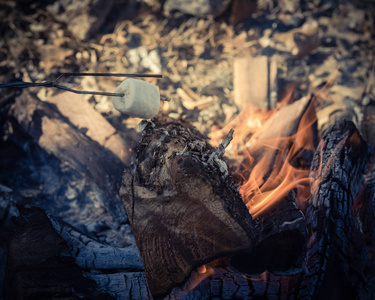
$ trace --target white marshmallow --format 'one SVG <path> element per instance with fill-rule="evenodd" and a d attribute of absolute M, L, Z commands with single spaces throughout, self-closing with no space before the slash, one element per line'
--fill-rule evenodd
<path fill-rule="evenodd" d="M 116 109 L 121 112 L 127 114 L 132 117 L 136 117 L 140 118 L 147 119 L 154 117 L 158 112 L 160 108 L 160 94 L 157 87 L 150 83 L 132 78 L 125 79 L 116 89 L 114 93 L 122 93 L 125 95 L 121 97 L 113 97 L 113 104 Z"/>

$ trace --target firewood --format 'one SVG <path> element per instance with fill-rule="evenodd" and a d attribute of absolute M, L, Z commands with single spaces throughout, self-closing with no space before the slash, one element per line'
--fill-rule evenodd
<path fill-rule="evenodd" d="M 84 134 L 80 132 L 70 124 L 53 104 L 43 102 L 34 97 L 29 92 L 24 91 L 21 96 L 17 97 L 14 105 L 12 109 L 12 113 L 19 123 L 25 130 L 29 134 L 38 142 L 39 146 L 71 166 L 80 173 L 89 174 L 100 186 L 106 183 L 105 176 L 114 172 L 118 174 L 123 166 L 121 162 L 115 155 L 101 147 L 98 143 L 94 142 Z M 106 164 L 101 162 L 106 160 Z"/>
<path fill-rule="evenodd" d="M 8 245 L 11 237 L 16 231 L 16 227 L 12 221 L 12 218 L 16 217 L 19 213 L 16 205 L 20 200 L 21 198 L 19 194 L 4 186 L 0 184 L 0 295 L 2 295 L 4 290 L 4 281 L 6 273 L 6 263 L 8 251 Z"/>
<path fill-rule="evenodd" d="M 284 275 L 289 275 L 298 273 L 303 269 L 307 250 L 307 230 L 305 218 L 298 205 L 295 192 L 285 190 L 279 192 L 280 199 L 274 204 L 264 209 L 254 217 L 259 238 L 256 243 L 252 253 L 242 253 L 232 258 L 230 262 L 231 266 L 237 270 L 248 274 L 261 273 L 267 269 L 275 274 Z M 241 166 L 250 172 L 257 171 L 257 176 L 267 182 L 271 189 L 279 185 L 280 181 L 276 179 L 284 163 L 295 165 L 295 161 L 284 161 L 288 157 L 296 160 L 300 155 L 304 160 L 305 167 L 309 168 L 313 152 L 309 148 L 302 150 L 307 144 L 312 149 L 317 143 L 317 132 L 315 118 L 316 118 L 311 98 L 306 97 L 294 103 L 280 108 L 256 135 L 251 139 L 248 150 L 253 159 L 252 161 L 244 160 Z M 303 140 L 297 141 L 296 135 L 298 130 L 302 130 Z M 249 201 L 251 213 L 251 198 L 243 201 Z"/>
<path fill-rule="evenodd" d="M 355 208 L 354 213 L 356 217 L 357 227 L 361 228 L 361 232 L 363 232 L 365 238 L 367 250 L 367 258 L 364 270 L 364 279 L 359 288 L 358 299 L 371 299 L 375 297 L 375 284 L 374 286 L 375 278 L 375 154 L 371 158 L 370 167 L 364 178 L 365 181 L 364 188 L 356 199 L 354 206 Z"/>
<path fill-rule="evenodd" d="M 221 151 L 215 151 L 201 134 L 185 121 L 160 117 L 146 124 L 134 165 L 123 172 L 123 183 L 120 193 L 144 263 L 148 283 L 153 296 L 158 297 L 165 295 L 174 287 L 184 283 L 193 269 L 218 257 L 231 255 L 245 249 L 250 252 L 254 240 L 252 219 L 229 177 L 226 164 L 219 157 Z"/>
<path fill-rule="evenodd" d="M 17 221 L 19 232 L 11 238 L 9 247 L 7 265 L 7 288 L 5 289 L 7 299 L 29 299 L 66 298 L 75 297 L 79 298 L 112 299 L 111 295 L 98 291 L 98 286 L 94 281 L 85 277 L 82 270 L 75 263 L 74 259 L 67 255 L 68 247 L 64 239 L 55 232 L 46 215 L 40 208 L 31 208 L 29 209 L 23 209 L 20 216 Z"/>
<path fill-rule="evenodd" d="M 61 114 L 65 117 L 76 127 L 80 130 L 85 132 L 87 136 L 109 150 L 125 163 L 129 163 L 130 157 L 127 150 L 131 147 L 119 134 L 116 130 L 101 114 L 96 111 L 82 95 L 72 93 L 68 92 L 64 92 L 47 99 L 48 102 L 55 104 Z"/>
<path fill-rule="evenodd" d="M 257 225 L 255 231 L 259 232 L 259 237 L 251 253 L 243 252 L 230 258 L 230 266 L 241 273 L 250 274 L 259 274 L 267 270 L 275 274 L 286 275 L 292 275 L 298 273 L 303 269 L 305 261 L 307 248 L 307 228 L 305 218 L 303 214 L 298 208 L 295 193 L 292 191 L 278 203 L 280 204 L 274 206 L 265 213 L 254 219 Z"/>
<path fill-rule="evenodd" d="M 364 236 L 360 229 L 356 225 L 355 217 L 353 211 L 353 203 L 363 183 L 364 174 L 367 168 L 370 157 L 374 152 L 363 140 L 355 126 L 351 121 L 342 120 L 326 130 L 315 154 L 311 170 L 312 186 L 312 194 L 306 214 L 307 222 L 311 233 L 308 250 L 307 270 L 301 274 L 298 282 L 295 286 L 291 298 L 298 299 L 355 299 L 359 288 L 363 283 L 363 275 L 366 259 L 366 250 Z"/>
<path fill-rule="evenodd" d="M 16 98 L 15 102 L 11 108 L 10 114 L 15 118 L 24 134 L 30 136 L 35 143 L 46 152 L 60 160 L 60 171 L 55 173 L 57 177 L 65 174 L 65 168 L 68 175 L 63 179 L 71 181 L 73 172 L 75 178 L 80 178 L 85 181 L 84 189 L 87 193 L 87 201 L 96 201 L 104 202 L 105 208 L 111 216 L 117 222 L 122 222 L 126 221 L 126 214 L 118 194 L 118 189 L 120 186 L 120 178 L 124 165 L 120 159 L 114 154 L 89 137 L 75 126 L 64 116 L 60 112 L 54 104 L 41 101 L 25 90 L 20 96 Z M 64 185 L 64 180 L 61 179 L 60 185 Z M 58 195 L 49 195 L 52 197 L 58 197 Z M 91 215 L 95 218 L 94 210 Z"/>
<path fill-rule="evenodd" d="M 277 65 L 275 61 L 270 61 L 269 57 L 263 56 L 255 57 L 248 55 L 243 57 L 239 57 L 234 60 L 234 80 L 234 101 L 238 107 L 248 106 L 249 103 L 255 107 L 259 107 L 271 109 L 275 108 L 275 101 L 271 102 L 271 92 L 275 90 L 277 74 Z"/>
<path fill-rule="evenodd" d="M 139 251 L 136 246 L 114 247 L 106 244 L 102 244 L 72 227 L 58 218 L 48 215 L 49 220 L 56 232 L 63 238 L 67 245 L 66 251 L 75 261 L 76 265 L 85 271 L 85 276 L 95 281 L 98 286 L 97 290 L 110 292 L 115 295 L 119 299 L 147 299 L 151 298 L 141 257 Z"/>

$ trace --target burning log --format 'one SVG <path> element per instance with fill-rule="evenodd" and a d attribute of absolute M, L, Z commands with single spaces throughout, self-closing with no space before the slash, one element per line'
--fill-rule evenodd
<path fill-rule="evenodd" d="M 260 233 L 256 245 L 251 253 L 242 252 L 241 254 L 235 255 L 230 259 L 230 265 L 238 271 L 242 273 L 253 274 L 259 274 L 267 270 L 275 274 L 288 275 L 299 273 L 301 270 L 305 261 L 307 246 L 307 230 L 305 218 L 303 214 L 298 208 L 295 194 L 292 190 L 290 193 L 268 211 L 255 219 L 258 225 L 255 229 Z"/>
<path fill-rule="evenodd" d="M 231 255 L 245 249 L 250 253 L 254 240 L 254 226 L 250 215 L 229 177 L 226 164 L 218 157 L 223 154 L 223 147 L 216 152 L 201 134 L 186 122 L 180 120 L 176 121 L 161 117 L 151 122 L 144 124 L 143 137 L 139 147 L 134 165 L 123 173 L 123 184 L 120 193 L 145 266 L 145 271 L 150 289 L 154 297 L 160 297 L 170 292 L 172 288 L 185 282 L 193 269 L 219 257 Z"/>
<path fill-rule="evenodd" d="M 306 214 L 307 223 L 312 233 L 309 242 L 308 252 L 307 271 L 302 273 L 292 295 L 292 299 L 313 299 L 317 297 L 328 299 L 354 299 L 358 294 L 358 290 L 363 284 L 363 275 L 366 259 L 366 250 L 364 236 L 359 227 L 353 212 L 353 203 L 363 183 L 364 174 L 368 166 L 370 157 L 375 152 L 364 141 L 353 123 L 349 121 L 342 120 L 326 130 L 322 137 L 319 147 L 314 156 L 311 172 L 312 182 L 312 194 Z"/>
<path fill-rule="evenodd" d="M 310 185 L 308 176 L 314 149 L 317 143 L 316 115 L 311 98 L 307 97 L 279 109 L 268 121 L 261 130 L 254 135 L 250 141 L 248 151 L 251 157 L 244 160 L 241 166 L 243 174 L 250 173 L 241 187 L 241 193 L 254 219 L 258 225 L 259 239 L 252 253 L 243 253 L 232 258 L 231 264 L 236 270 L 250 274 L 262 273 L 266 269 L 276 274 L 289 275 L 299 273 L 302 269 L 305 261 L 307 245 L 307 230 L 305 218 L 300 208 L 305 206 L 300 200 L 308 197 L 306 191 Z M 292 189 L 297 190 L 297 195 Z"/>

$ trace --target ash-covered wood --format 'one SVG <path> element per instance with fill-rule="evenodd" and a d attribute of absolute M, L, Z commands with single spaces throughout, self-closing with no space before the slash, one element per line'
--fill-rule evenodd
<path fill-rule="evenodd" d="M 252 218 L 229 177 L 226 164 L 218 157 L 211 157 L 214 150 L 203 136 L 187 122 L 160 117 L 152 122 L 148 122 L 143 130 L 143 137 L 138 150 L 135 162 L 131 168 L 126 169 L 123 175 L 123 185 L 120 191 L 123 202 L 144 263 L 147 278 L 153 297 L 165 296 L 172 288 L 185 282 L 193 269 L 218 257 L 231 255 L 241 250 L 252 248 L 254 239 Z"/>
<path fill-rule="evenodd" d="M 136 246 L 116 247 L 101 243 L 75 229 L 59 219 L 49 215 L 49 220 L 56 232 L 63 238 L 67 245 L 66 251 L 75 261 L 76 265 L 84 271 L 85 277 L 89 278 L 96 282 L 98 291 L 105 291 L 116 296 L 117 299 L 151 299 L 151 294 L 147 282 L 141 257 Z"/>
<path fill-rule="evenodd" d="M 110 179 L 107 175 L 112 173 L 113 181 L 117 174 L 121 172 L 123 165 L 119 159 L 109 151 L 105 149 L 78 130 L 66 119 L 61 114 L 55 105 L 41 101 L 34 97 L 29 92 L 24 91 L 21 96 L 17 97 L 12 109 L 12 114 L 17 120 L 24 130 L 38 142 L 39 146 L 71 166 L 80 173 L 88 174 L 101 186 L 108 184 Z M 108 157 L 114 157 L 110 161 Z"/>
<path fill-rule="evenodd" d="M 12 187 L 33 191 L 28 193 L 36 197 L 31 201 L 35 205 L 40 206 L 56 216 L 62 217 L 72 225 L 78 226 L 88 234 L 87 226 L 93 226 L 93 222 L 110 224 L 120 230 L 121 223 L 127 222 L 127 217 L 118 193 L 121 182 L 121 176 L 124 165 L 116 155 L 89 137 L 61 114 L 56 105 L 41 101 L 25 90 L 15 101 L 10 110 L 10 120 L 14 122 L 15 131 L 13 138 L 17 147 L 22 149 L 26 153 L 20 156 L 11 146 L 8 151 L 12 151 L 12 162 L 2 162 L 6 167 L 19 168 L 12 173 L 17 173 L 20 179 L 14 179 L 18 184 L 12 181 Z M 25 141 L 20 139 L 26 136 Z"/>
<path fill-rule="evenodd" d="M 353 123 L 349 121 L 342 120 L 326 130 L 315 154 L 311 171 L 312 183 L 312 194 L 307 210 L 306 217 L 311 234 L 308 247 L 308 253 L 307 270 L 302 273 L 291 297 L 293 299 L 355 299 L 358 295 L 359 288 L 363 286 L 365 266 L 367 256 L 364 236 L 361 230 L 357 225 L 353 211 L 353 203 L 363 183 L 364 175 L 373 151 L 364 141 Z"/>

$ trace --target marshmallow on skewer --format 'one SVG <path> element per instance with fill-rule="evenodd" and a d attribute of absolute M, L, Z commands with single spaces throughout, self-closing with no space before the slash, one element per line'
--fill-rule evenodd
<path fill-rule="evenodd" d="M 126 79 L 116 88 L 115 93 L 125 94 L 121 97 L 117 96 L 113 97 L 113 104 L 116 109 L 121 112 L 127 114 L 132 117 L 136 117 L 140 118 L 147 119 L 154 117 L 158 112 L 160 108 L 160 94 L 157 87 L 150 83 L 144 81 L 131 78 Z"/>

